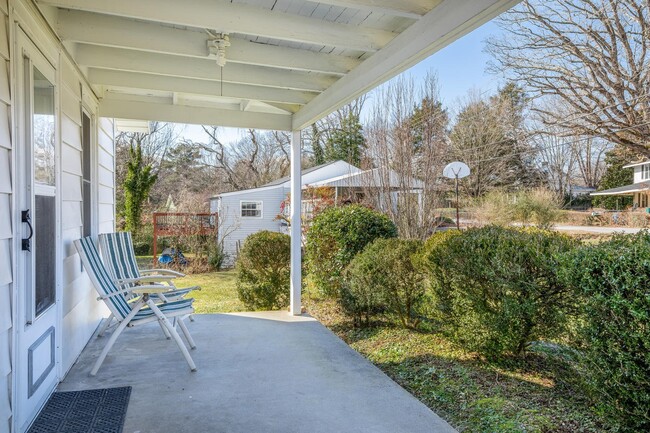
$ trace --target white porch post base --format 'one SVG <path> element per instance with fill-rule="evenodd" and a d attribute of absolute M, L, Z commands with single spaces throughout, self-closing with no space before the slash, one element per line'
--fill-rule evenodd
<path fill-rule="evenodd" d="M 290 223 L 291 248 L 290 271 L 290 312 L 293 316 L 302 314 L 301 307 L 301 245 L 302 241 L 301 220 L 301 153 L 300 130 L 291 132 L 291 168 Z"/>

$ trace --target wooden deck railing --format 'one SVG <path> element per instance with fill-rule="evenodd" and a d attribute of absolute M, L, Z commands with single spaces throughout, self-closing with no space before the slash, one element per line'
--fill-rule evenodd
<path fill-rule="evenodd" d="M 158 237 L 181 236 L 204 235 L 217 234 L 217 229 L 218 213 L 153 213 L 153 260 L 154 268 L 157 264 L 157 255 L 158 251 L 157 244 Z"/>

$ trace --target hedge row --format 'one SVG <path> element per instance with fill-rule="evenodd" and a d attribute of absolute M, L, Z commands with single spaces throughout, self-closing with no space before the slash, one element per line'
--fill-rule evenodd
<path fill-rule="evenodd" d="M 623 432 L 650 431 L 650 250 L 650 234 L 645 232 L 632 236 L 619 236 L 597 245 L 581 245 L 565 235 L 534 229 L 516 229 L 491 226 L 466 230 L 436 233 L 425 242 L 397 239 L 394 225 L 379 213 L 357 206 L 326 210 L 316 218 L 307 238 L 306 262 L 309 276 L 322 295 L 336 297 L 344 310 L 360 325 L 370 323 L 373 316 L 381 315 L 403 326 L 414 327 L 422 320 L 426 320 L 449 339 L 468 350 L 489 357 L 523 354 L 534 341 L 545 340 L 571 344 L 578 355 L 580 373 L 587 391 L 601 414 L 618 421 Z M 251 308 L 281 308 L 287 304 L 289 289 L 289 240 L 287 236 L 267 232 L 251 236 L 244 245 L 238 266 L 240 298 Z"/>

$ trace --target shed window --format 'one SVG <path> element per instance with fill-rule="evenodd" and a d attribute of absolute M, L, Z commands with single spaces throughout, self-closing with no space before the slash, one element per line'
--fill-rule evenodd
<path fill-rule="evenodd" d="M 248 218 L 262 218 L 262 201 L 241 201 L 240 203 L 241 213 L 241 217 Z"/>

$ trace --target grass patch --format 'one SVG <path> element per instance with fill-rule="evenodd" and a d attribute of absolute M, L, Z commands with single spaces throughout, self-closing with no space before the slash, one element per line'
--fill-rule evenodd
<path fill-rule="evenodd" d="M 245 307 L 239 300 L 236 288 L 236 273 L 233 269 L 228 271 L 194 274 L 181 278 L 175 280 L 176 286 L 180 288 L 194 286 L 200 286 L 201 290 L 192 292 L 191 296 L 195 299 L 194 306 L 197 314 L 206 314 L 247 311 Z M 152 269 L 152 256 L 138 256 L 137 259 L 138 264 L 141 269 Z"/>
<path fill-rule="evenodd" d="M 244 305 L 239 301 L 236 288 L 236 273 L 233 271 L 217 272 L 189 275 L 183 278 L 177 280 L 177 287 L 185 287 L 197 285 L 202 287 L 200 291 L 194 291 L 191 296 L 195 299 L 194 306 L 197 314 L 204 314 L 247 311 Z"/>
<path fill-rule="evenodd" d="M 545 345 L 538 345 L 524 359 L 508 360 L 498 363 L 491 363 L 458 349 L 439 335 L 394 327 L 385 323 L 376 323 L 370 328 L 354 328 L 350 320 L 341 314 L 335 302 L 307 298 L 308 311 L 336 333 L 352 347 L 367 358 L 461 432 L 484 433 L 591 433 L 613 431 L 600 424 L 572 381 L 575 377 L 570 366 Z"/>

